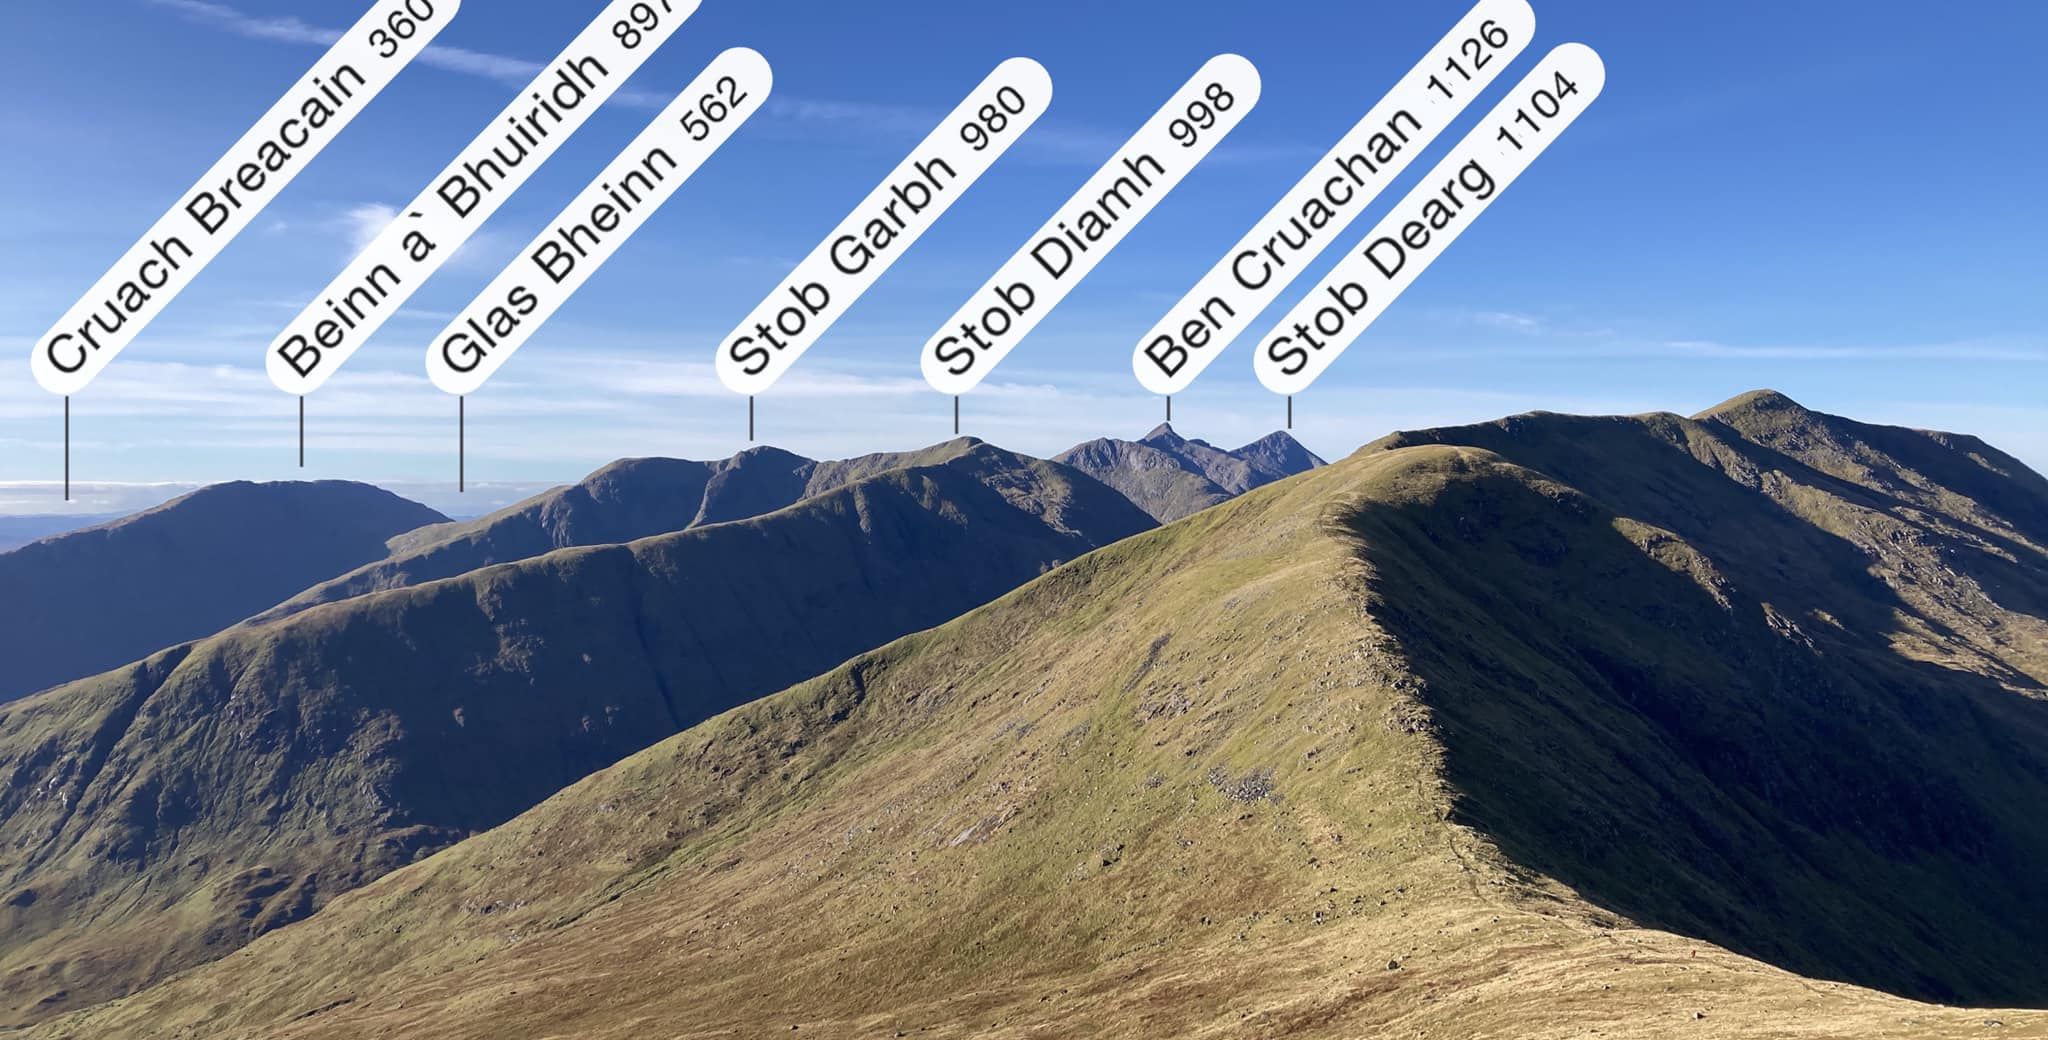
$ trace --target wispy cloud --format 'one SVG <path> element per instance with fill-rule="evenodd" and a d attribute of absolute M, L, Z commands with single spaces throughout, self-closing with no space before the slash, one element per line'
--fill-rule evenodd
<path fill-rule="evenodd" d="M 195 23 L 245 38 L 307 46 L 331 46 L 343 38 L 343 30 L 310 24 L 293 16 L 257 16 L 211 0 L 145 0 L 151 4 L 177 13 Z M 547 67 L 543 62 L 443 45 L 431 45 L 415 60 L 422 65 L 515 86 L 524 86 Z M 666 106 L 667 99 L 637 91 L 623 91 L 613 99 L 619 103 L 656 109 Z"/>
<path fill-rule="evenodd" d="M 72 518 L 70 523 L 56 523 L 27 532 L 0 526 L 0 551 L 12 540 L 26 541 L 149 510 L 204 487 L 199 483 L 101 482 L 71 484 L 69 501 L 65 501 L 62 482 L 38 481 L 0 482 L 0 520 L 18 521 L 27 517 Z M 560 485 L 548 482 L 497 482 L 471 483 L 463 491 L 446 482 L 392 481 L 380 483 L 385 490 L 428 506 L 456 519 L 481 516 L 526 500 Z"/>
<path fill-rule="evenodd" d="M 150 4 L 172 11 L 195 23 L 243 38 L 305 46 L 331 46 L 342 38 L 343 30 L 310 24 L 294 16 L 253 16 L 232 6 L 210 0 L 144 0 Z M 918 125 L 920 134 L 936 124 L 936 114 L 927 119 L 912 110 L 853 103 L 809 101 L 784 98 L 769 105 L 769 116 L 795 122 L 857 122 L 876 132 L 887 133 Z M 524 86 L 546 68 L 545 62 L 437 44 L 427 47 L 416 60 L 420 65 L 517 87 Z M 658 112 L 667 106 L 673 97 L 627 88 L 613 95 L 612 104 Z"/>
<path fill-rule="evenodd" d="M 386 203 L 365 202 L 348 207 L 321 225 L 340 235 L 346 246 L 348 260 L 358 256 L 399 217 L 399 209 Z M 520 244 L 511 236 L 498 231 L 482 230 L 471 234 L 448 260 L 448 270 L 494 273 L 504 267 Z M 408 311 L 403 313 L 417 319 L 421 314 Z M 455 315 L 446 313 L 444 320 Z"/>
<path fill-rule="evenodd" d="M 396 207 L 380 203 L 364 203 L 349 208 L 339 217 L 338 224 L 346 236 L 351 257 L 360 254 L 400 215 Z"/>
<path fill-rule="evenodd" d="M 417 60 L 423 64 L 447 71 L 474 76 L 521 87 L 529 82 L 545 68 L 542 63 L 528 60 L 452 47 L 436 45 L 426 49 Z"/>
<path fill-rule="evenodd" d="M 1896 360 L 1979 361 L 2033 364 L 2048 363 L 2048 344 L 2032 344 L 1997 341 L 1966 341 L 1946 343 L 1891 345 L 1846 345 L 1778 344 L 1737 345 L 1706 340 L 1676 339 L 1650 345 L 1651 350 L 1675 356 L 1721 359 L 1822 361 L 1849 360 Z"/>
<path fill-rule="evenodd" d="M 226 32 L 254 39 L 304 45 L 331 46 L 342 38 L 342 31 L 312 25 L 291 16 L 271 17 L 253 16 L 226 5 L 199 0 L 147 0 L 152 4 L 177 12 L 195 22 Z"/>
<path fill-rule="evenodd" d="M 1544 329 L 1546 324 L 1542 319 L 1532 315 L 1511 312 L 1493 311 L 1473 312 L 1470 316 L 1472 322 L 1492 328 L 1518 332 L 1535 332 Z"/>
<path fill-rule="evenodd" d="M 784 95 L 771 100 L 762 113 L 771 121 L 812 132 L 819 130 L 845 131 L 865 139 L 916 141 L 930 132 L 945 115 L 942 110 L 864 102 L 809 99 Z M 309 24 L 298 18 L 255 16 L 214 0 L 145 0 L 207 27 L 247 38 L 298 45 L 330 46 L 342 37 L 342 30 Z M 1096 164 L 1106 159 L 1127 140 L 1129 134 L 1074 126 L 1047 125 L 1036 128 L 1018 146 L 1018 154 L 1043 162 Z M 526 85 L 546 68 L 544 62 L 436 44 L 427 48 L 416 60 L 421 65 L 517 87 Z M 1211 160 L 1217 163 L 1310 161 L 1321 152 L 1305 145 L 1247 143 L 1238 146 L 1226 142 Z M 614 95 L 611 104 L 656 112 L 668 106 L 673 96 L 625 88 Z"/>
<path fill-rule="evenodd" d="M 787 123 L 816 127 L 857 127 L 863 131 L 917 140 L 929 133 L 943 117 L 943 113 L 908 107 L 857 102 L 827 101 L 785 97 L 771 100 L 764 111 L 771 117 Z"/>
<path fill-rule="evenodd" d="M 446 511 L 480 512 L 548 484 L 572 481 L 621 456 L 723 457 L 747 447 L 747 403 L 723 390 L 710 363 L 633 349 L 580 349 L 584 337 L 571 334 L 536 342 L 468 404 L 468 474 L 500 485 L 492 495 L 455 495 L 456 406 L 419 373 L 419 346 L 408 337 L 383 337 L 309 402 L 309 470 L 297 469 L 297 401 L 274 390 L 259 366 L 126 358 L 73 403 L 74 473 L 82 480 L 353 479 L 385 484 Z M 837 362 L 822 356 L 797 369 L 758 401 L 761 441 L 819 458 L 914 448 L 950 437 L 952 401 L 885 362 Z M 1710 400 L 1675 402 L 1639 387 L 1601 386 L 1574 392 L 1544 386 L 1485 388 L 1440 386 L 1434 374 L 1393 380 L 1383 368 L 1374 384 L 1337 385 L 1297 402 L 1297 436 L 1325 457 L 1341 456 L 1393 430 L 1470 423 L 1535 409 L 1607 414 L 1704 407 Z M 1096 377 L 1024 366 L 988 382 L 964 400 L 964 431 L 1014 450 L 1047 457 L 1095 436 L 1138 436 L 1160 419 L 1161 402 L 1110 371 Z M 53 479 L 62 473 L 61 407 L 26 381 L 0 382 L 0 478 L 27 483 L 0 484 L 0 512 L 38 513 L 62 508 Z M 1852 398 L 1828 403 L 1858 417 L 1975 432 L 2040 467 L 2048 455 L 2048 435 L 2036 410 L 1963 401 L 1899 403 Z M 1214 382 L 1176 400 L 1175 418 L 1186 433 L 1219 443 L 1244 444 L 1280 426 L 1283 404 L 1253 382 Z M 184 489 L 179 483 L 117 499 L 97 494 L 76 509 L 107 513 Z M 158 343 L 157 357 L 180 352 L 176 344 Z"/>
<path fill-rule="evenodd" d="M 331 46 L 343 39 L 343 30 L 313 25 L 293 16 L 256 16 L 210 0 L 146 0 L 151 4 L 176 12 L 194 22 L 227 33 L 253 39 L 309 46 Z M 442 69 L 522 86 L 545 67 L 540 62 L 438 45 L 427 48 L 417 60 L 421 63 Z"/>
<path fill-rule="evenodd" d="M 258 365 L 193 365 L 136 357 L 110 369 L 73 405 L 74 471 L 81 479 L 295 479 L 313 477 L 425 483 L 455 469 L 456 407 L 419 374 L 417 348 L 379 341 L 309 401 L 309 471 L 296 469 L 297 402 L 272 388 Z M 612 350 L 582 350 L 561 339 L 533 345 L 468 405 L 469 474 L 483 480 L 557 482 L 572 480 L 620 456 L 723 457 L 746 447 L 747 403 L 725 391 L 708 363 Z M 761 441 L 820 458 L 919 447 L 951 436 L 953 401 L 891 366 L 823 363 L 796 369 L 758 402 Z M 1161 402 L 1122 379 L 1080 380 L 1022 369 L 987 383 L 964 401 L 965 432 L 1042 458 L 1102 435 L 1138 436 L 1159 421 Z M 1638 401 L 1562 402 L 1535 394 L 1505 395 L 1383 387 L 1344 395 L 1344 407 L 1320 410 L 1303 402 L 1301 437 L 1317 451 L 1342 454 L 1397 427 L 1476 421 L 1535 406 L 1635 406 Z M 0 478 L 46 480 L 62 473 L 58 406 L 30 386 L 0 385 L 0 440 L 17 440 L 0 458 Z M 1246 443 L 1280 426 L 1282 405 L 1258 386 L 1217 384 L 1177 402 L 1176 416 L 1190 433 L 1221 443 Z"/>
<path fill-rule="evenodd" d="M 1966 362 L 2031 365 L 2048 363 L 2048 340 L 2022 335 L 1994 336 L 1964 340 L 1891 343 L 1831 343 L 1790 341 L 1743 343 L 1686 335 L 1683 330 L 1652 328 L 1618 329 L 1616 323 L 1566 315 L 1534 314 L 1516 311 L 1443 308 L 1422 313 L 1444 340 L 1418 349 L 1418 355 L 1434 359 L 1540 357 L 1551 359 L 1653 358 L 1678 361 L 1795 362 L 1874 361 L 1887 362 Z M 1473 327 L 1512 336 L 1468 336 Z"/>
<path fill-rule="evenodd" d="M 151 508 L 198 489 L 201 485 L 184 483 L 74 483 L 71 488 L 71 500 L 63 500 L 63 485 L 57 482 L 0 481 L 0 517 L 47 516 L 71 516 L 86 524 L 109 516 L 130 514 Z"/>

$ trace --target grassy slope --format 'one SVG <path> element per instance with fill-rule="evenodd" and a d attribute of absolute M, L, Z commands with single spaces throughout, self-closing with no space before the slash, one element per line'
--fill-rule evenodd
<path fill-rule="evenodd" d="M 677 531 L 760 516 L 893 470 L 941 465 L 971 453 L 981 442 L 966 437 L 913 452 L 878 454 L 842 461 L 815 462 L 775 448 L 757 448 L 715 463 L 659 458 L 624 460 L 608 465 L 576 485 L 556 489 L 478 520 L 435 525 L 392 538 L 385 556 L 300 592 L 257 618 L 261 623 L 278 620 L 318 605 L 452 577 L 570 547 L 621 544 Z"/>
<path fill-rule="evenodd" d="M 619 546 L 569 550 L 451 580 L 317 608 L 275 625 L 239 628 L 145 664 L 65 687 L 0 710 L 0 1004 L 14 1023 L 133 990 L 313 911 L 337 894 L 518 813 L 585 775 L 713 714 L 827 669 L 851 655 L 980 605 L 1062 561 L 1150 526 L 1137 508 L 1074 471 L 981 446 L 942 465 L 888 471 L 770 516 Z"/>
<path fill-rule="evenodd" d="M 1916 614 L 1880 583 L 1857 579 L 1866 556 L 1780 515 L 1766 495 L 1739 488 L 1669 444 L 1670 470 L 1630 469 L 1645 489 L 1668 478 L 1689 504 L 1663 517 L 1649 500 L 1634 512 L 1570 490 L 1475 474 L 1429 503 L 1361 510 L 1351 524 L 1376 546 L 1374 587 L 1385 622 L 1422 678 L 1447 752 L 1445 777 L 1460 794 L 1458 819 L 1490 834 L 1517 863 L 1570 884 L 1586 899 L 1639 923 L 1702 937 L 1813 976 L 1847 980 L 1915 997 L 1978 1003 L 2048 1003 L 2048 964 L 2037 953 L 2048 915 L 2048 829 L 2034 809 L 2048 793 L 2048 702 L 2023 674 L 2015 688 L 1961 666 L 1979 655 L 1958 632 L 1938 662 L 1901 656 L 1890 633 L 1914 629 Z"/>
<path fill-rule="evenodd" d="M 1838 984 L 1810 982 L 1700 942 L 1633 926 L 1502 853 L 1490 835 L 1467 827 L 1473 792 L 1452 785 L 1470 711 L 1410 665 L 1410 651 L 1379 619 L 1402 617 L 1409 543 L 1472 541 L 1444 563 L 1577 558 L 1628 573 L 1700 576 L 1687 555 L 1657 541 L 1617 542 L 1632 531 L 1548 479 L 1471 448 L 1432 446 L 1362 455 L 1087 557 L 982 610 L 675 737 L 567 790 L 517 820 L 339 900 L 324 913 L 148 993 L 39 1030 L 42 1037 L 726 1037 L 791 1033 L 823 1037 L 1978 1036 L 1993 1018 L 2006 1036 L 2048 1036 L 2048 1015 L 1947 1011 Z M 1470 692 L 1527 697 L 1510 674 L 1473 676 Z M 1480 508 L 1521 511 L 1518 522 L 1460 528 Z"/>

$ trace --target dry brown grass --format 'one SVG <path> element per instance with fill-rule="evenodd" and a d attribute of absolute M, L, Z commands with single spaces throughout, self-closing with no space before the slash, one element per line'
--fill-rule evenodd
<path fill-rule="evenodd" d="M 767 1037 L 1073 1038 L 2046 1037 L 2048 1014 L 1942 1009 L 1798 977 L 1697 941 L 1633 927 L 1509 861 L 1483 836 L 1454 823 L 1440 744 L 1399 647 L 1373 618 L 1355 548 L 1325 523 L 1342 501 L 1425 492 L 1478 453 L 1434 447 L 1359 457 L 1092 555 L 987 608 L 686 732 L 577 785 L 508 824 L 340 899 L 313 918 L 138 996 L 31 1031 L 30 1036 L 452 1040 Z"/>

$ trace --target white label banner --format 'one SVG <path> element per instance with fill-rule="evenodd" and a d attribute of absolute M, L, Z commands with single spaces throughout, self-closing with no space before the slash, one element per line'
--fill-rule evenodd
<path fill-rule="evenodd" d="M 1522 52 L 1535 34 L 1535 14 L 1527 0 L 1482 0 L 1247 234 L 1137 346 L 1133 356 L 1133 370 L 1146 390 L 1168 396 L 1182 392 L 1353 223 Z"/>
<path fill-rule="evenodd" d="M 1225 54 L 1210 60 L 1018 253 L 924 346 L 921 365 L 927 382 L 942 393 L 958 396 L 971 390 L 1091 272 L 1257 105 L 1262 85 L 1257 69 L 1243 57 Z"/>
<path fill-rule="evenodd" d="M 1566 44 L 1550 52 L 1367 237 L 1362 248 L 1346 257 L 1262 342 L 1254 364 L 1261 382 L 1274 393 L 1290 395 L 1304 391 L 1348 347 L 1586 110 L 1604 88 L 1605 66 L 1595 52 L 1582 44 Z"/>
<path fill-rule="evenodd" d="M 1001 64 L 769 296 L 718 348 L 716 367 L 722 382 L 734 392 L 751 396 L 767 390 L 1041 117 L 1054 94 L 1051 78 L 1038 62 L 1018 57 Z"/>
<path fill-rule="evenodd" d="M 459 396 L 475 392 L 597 272 L 766 101 L 773 87 L 773 73 L 766 59 L 752 49 L 736 48 L 719 55 L 521 254 L 437 337 L 426 353 L 428 376 L 442 391 Z"/>
<path fill-rule="evenodd" d="M 582 126 L 697 9 L 700 0 L 615 0 L 519 94 L 266 350 L 266 368 L 275 386 L 288 393 L 303 396 L 319 388 Z"/>
<path fill-rule="evenodd" d="M 454 19 L 461 0 L 382 0 L 348 31 L 144 236 L 36 345 L 30 363 L 38 383 L 53 394 L 70 395 L 81 391 L 173 301 Z"/>

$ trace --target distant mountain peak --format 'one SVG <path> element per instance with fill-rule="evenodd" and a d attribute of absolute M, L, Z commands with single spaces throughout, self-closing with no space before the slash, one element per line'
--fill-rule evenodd
<path fill-rule="evenodd" d="M 448 520 L 442 514 L 371 485 L 340 481 L 263 483 L 239 482 L 210 486 L 133 516 L 44 540 L 0 556 L 0 582 L 22 614 L 0 633 L 0 702 L 114 667 L 174 644 L 210 635 L 274 604 L 313 583 L 330 579 L 383 556 L 390 538 Z"/>
<path fill-rule="evenodd" d="M 1193 1035 L 1252 1006 L 1295 1008 L 1298 1036 L 1369 1036 L 1391 1019 L 1435 1035 L 1675 1034 L 1971 1036 L 2048 1003 L 2039 939 L 2048 926 L 2048 823 L 2032 808 L 2048 797 L 2048 539 L 2014 537 L 2048 501 L 2048 485 L 1984 471 L 1970 497 L 1938 491 L 1920 463 L 1968 473 L 1949 436 L 1794 417 L 1760 397 L 1732 421 L 1540 415 L 1417 433 L 1067 568 L 981 609 L 675 736 L 438 855 L 401 845 L 408 872 L 148 991 L 100 966 L 172 921 L 223 954 L 201 911 L 238 943 L 254 908 L 298 906 L 293 866 L 265 869 L 257 895 L 199 888 L 212 863 L 286 863 L 268 805 L 320 846 L 338 818 L 362 846 L 436 824 L 435 847 L 485 823 L 418 796 L 543 790 L 533 774 L 606 734 L 612 711 L 663 734 L 720 708 L 696 691 L 731 686 L 712 669 L 782 667 L 824 631 L 930 595 L 891 570 L 847 569 L 841 544 L 790 559 L 799 513 L 640 546 L 637 571 L 590 552 L 419 593 L 412 619 L 306 624 L 265 652 L 200 652 L 140 714 L 114 693 L 15 717 L 22 776 L 60 760 L 45 749 L 90 748 L 107 781 L 0 784 L 2 843 L 51 867 L 13 878 L 0 995 L 32 1022 L 113 992 L 131 994 L 45 1031 L 69 1036 L 370 1035 L 402 1011 L 423 1040 L 479 1035 L 623 1035 L 649 1020 L 690 1020 L 705 1035 L 916 1030 L 1073 1032 L 1079 991 L 1087 1029 L 1106 1035 Z M 918 473 L 872 495 L 896 509 L 823 510 L 860 545 L 974 486 Z M 364 716 L 412 748 L 381 763 L 312 768 L 296 750 Z M 1075 450 L 1123 476 L 1188 474 L 1162 446 L 1104 439 Z M 1600 978 L 1598 1001 L 1482 984 L 1510 960 L 1524 978 Z M 1774 433 L 1829 424 L 1861 439 L 1855 455 Z M 215 832 L 199 831 L 189 805 L 225 779 L 231 786 Z M 1104 948 L 1123 950 L 1135 991 L 1102 996 Z M 940 541 L 969 558 L 1010 542 L 978 528 Z M 140 881 L 98 850 L 135 848 L 163 861 Z M 312 637 L 349 671 L 336 680 L 302 661 Z M 89 862 L 97 904 L 61 888 Z M 942 523 L 889 543 L 928 554 Z M 180 764 L 165 749 L 213 746 L 221 757 Z M 1802 460 L 1872 471 L 1872 482 L 1832 476 Z M 27 945 L 21 920 L 75 945 Z M 1971 1006 L 1918 1007 L 1856 987 Z M 406 714 L 368 715 L 404 688 Z M 1340 975 L 1357 999 L 1328 998 Z"/>
<path fill-rule="evenodd" d="M 1765 388 L 1738 395 L 1698 414 L 1695 418 L 1702 420 L 1743 413 L 1787 413 L 1803 416 L 1815 414 L 1787 395 L 1777 390 Z"/>
<path fill-rule="evenodd" d="M 741 464 L 758 460 L 771 461 L 779 464 L 792 462 L 800 463 L 813 461 L 806 457 L 773 445 L 755 445 L 738 452 L 727 461 L 732 464 Z"/>
<path fill-rule="evenodd" d="M 1288 432 L 1283 430 L 1273 432 L 1246 445 L 1247 448 L 1256 446 L 1272 444 L 1285 444 L 1300 447 L 1300 443 Z"/>
<path fill-rule="evenodd" d="M 0 1032 L 39 1016 L 135 989 L 130 982 L 218 956 L 395 867 L 526 809 L 591 772 L 693 723 L 831 668 L 844 659 L 971 611 L 1061 564 L 1156 526 L 1135 504 L 1076 470 L 962 439 L 915 453 L 807 465 L 795 474 L 768 464 L 723 490 L 709 488 L 711 464 L 670 460 L 668 485 L 628 487 L 604 501 L 571 487 L 356 580 L 320 609 L 243 627 L 0 712 L 0 996 Z M 108 958 L 35 953 L 69 941 L 70 926 L 132 885 L 174 894 L 152 907 L 124 903 L 149 923 L 109 927 L 123 954 Z M 242 528 L 206 528 L 217 551 L 195 560 L 219 567 L 244 553 L 272 572 L 282 568 L 263 551 L 329 532 L 316 516 L 267 541 Z M 39 607 L 77 586 L 81 607 L 57 633 L 0 625 L 47 642 L 143 597 L 94 573 L 97 583 L 61 584 L 29 601 Z M 65 977 L 61 993 L 17 964 L 93 962 L 95 978 Z M 88 879 L 63 867 L 68 851 L 33 860 L 17 850 L 69 848 L 107 861 L 107 873 Z M 192 612 L 198 584 L 182 573 L 165 582 L 174 610 Z M 158 791 L 172 791 L 176 809 L 160 812 Z M 161 913 L 174 905 L 192 910 L 175 923 Z M 109 586 L 120 598 L 109 605 L 91 595 Z M 51 880 L 21 881 L 47 863 Z"/>
<path fill-rule="evenodd" d="M 1137 442 L 1105 438 L 1079 445 L 1058 457 L 1057 461 L 1076 467 L 1114 488 L 1163 523 L 1172 522 L 1261 486 L 1322 466 L 1324 462 L 1282 431 L 1232 452 L 1200 440 L 1183 437 L 1169 422 L 1160 424 Z"/>
<path fill-rule="evenodd" d="M 849 459 L 818 461 L 773 445 L 755 445 L 723 460 L 696 461 L 661 457 L 625 459 L 608 464 L 577 484 L 564 486 L 473 521 L 438 525 L 395 540 L 385 557 L 309 589 L 260 616 L 258 622 L 275 621 L 320 604 L 451 577 L 487 566 L 518 561 L 563 548 L 628 543 L 664 534 L 761 516 L 892 470 L 940 465 L 996 450 L 978 438 L 962 436 L 910 452 L 877 453 Z M 999 453 L 1020 466 L 1015 456 Z"/>
<path fill-rule="evenodd" d="M 1236 450 L 1232 454 L 1274 474 L 1283 477 L 1323 467 L 1328 463 L 1308 449 L 1286 431 L 1277 431 Z"/>
<path fill-rule="evenodd" d="M 390 492 L 366 483 L 338 480 L 261 482 L 238 480 L 204 486 L 165 503 L 120 519 L 104 526 L 122 526 L 141 522 L 145 519 L 177 514 L 195 505 L 222 506 L 251 505 L 298 499 L 311 499 L 323 496 L 363 497 L 373 499 L 397 499 Z"/>

